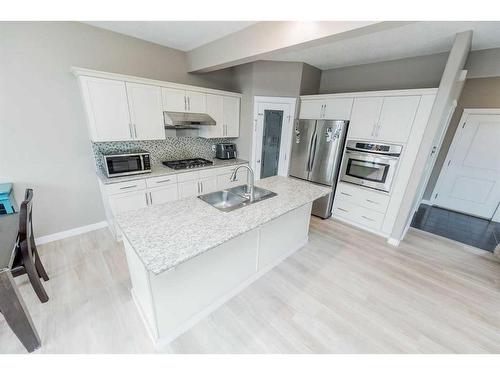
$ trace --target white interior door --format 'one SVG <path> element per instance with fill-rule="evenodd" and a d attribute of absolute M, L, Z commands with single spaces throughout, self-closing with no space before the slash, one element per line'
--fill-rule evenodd
<path fill-rule="evenodd" d="M 500 140 L 500 114 L 470 114 L 459 124 L 437 183 L 435 192 L 433 196 L 433 203 L 442 207 L 489 219 L 493 217 L 500 200 L 500 153 L 497 148 Z"/>
<path fill-rule="evenodd" d="M 255 179 L 258 179 L 275 175 L 287 176 L 288 172 L 288 156 L 290 152 L 293 118 L 292 111 L 295 105 L 288 103 L 256 102 L 256 107 L 257 111 L 255 121 L 253 149 L 253 166 L 255 175 Z M 281 117 L 281 125 L 275 122 Z M 262 177 L 263 171 L 267 173 Z M 274 167 L 276 171 L 271 171 Z M 280 125 L 280 131 L 277 131 Z"/>

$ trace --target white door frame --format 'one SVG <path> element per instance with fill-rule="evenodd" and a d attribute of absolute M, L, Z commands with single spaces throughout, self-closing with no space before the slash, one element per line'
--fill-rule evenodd
<path fill-rule="evenodd" d="M 450 160 L 454 152 L 457 145 L 458 140 L 458 136 L 462 129 L 461 125 L 465 123 L 470 115 L 476 115 L 480 114 L 485 115 L 500 115 L 500 108 L 465 108 L 459 122 L 456 130 L 451 144 L 448 150 L 444 163 L 442 167 L 437 181 L 434 188 L 430 200 L 430 202 L 433 206 L 436 199 L 436 194 L 442 189 L 443 185 L 444 176 L 446 168 L 444 167 L 447 160 Z"/>
<path fill-rule="evenodd" d="M 292 142 L 293 125 L 295 118 L 296 102 L 296 98 L 286 97 L 278 97 L 256 96 L 254 98 L 254 117 L 252 137 L 252 152 L 251 165 L 254 171 L 257 171 L 257 163 L 260 162 L 260 155 L 257 155 L 257 150 L 259 143 L 262 144 L 262 136 L 264 113 L 259 111 L 259 106 L 268 104 L 272 106 L 280 105 L 283 106 L 284 114 L 282 128 L 282 136 L 280 148 L 280 157 L 278 169 L 278 175 L 287 176 L 288 172 Z M 255 176 L 256 180 L 260 179 L 260 174 Z"/>

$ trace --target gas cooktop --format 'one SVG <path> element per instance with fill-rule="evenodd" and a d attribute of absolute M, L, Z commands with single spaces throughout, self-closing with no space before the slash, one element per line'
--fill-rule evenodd
<path fill-rule="evenodd" d="M 162 164 L 166 166 L 175 170 L 184 169 L 189 169 L 201 167 L 208 166 L 213 164 L 213 162 L 205 159 L 200 158 L 196 158 L 194 159 L 175 160 L 169 161 L 163 161 Z"/>

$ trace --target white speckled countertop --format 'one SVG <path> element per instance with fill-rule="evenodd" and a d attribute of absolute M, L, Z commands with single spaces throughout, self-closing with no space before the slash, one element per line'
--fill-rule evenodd
<path fill-rule="evenodd" d="M 175 170 L 171 168 L 161 165 L 155 166 L 152 168 L 152 172 L 148 173 L 141 174 L 128 176 L 114 177 L 110 178 L 105 175 L 102 171 L 98 171 L 97 174 L 101 181 L 105 184 L 109 184 L 130 181 L 148 178 L 157 177 L 165 175 L 173 174 L 177 174 L 207 169 L 219 168 L 234 165 L 242 164 L 246 164 L 249 162 L 240 158 L 224 160 L 214 158 L 209 160 L 213 162 L 213 165 L 208 166 L 204 167 L 200 167 L 191 169 Z"/>
<path fill-rule="evenodd" d="M 119 214 L 116 218 L 117 224 L 148 270 L 155 274 L 166 271 L 223 243 L 255 228 L 301 206 L 329 193 L 331 189 L 293 178 L 277 176 L 273 176 L 256 182 L 255 185 L 278 193 L 275 197 L 226 213 L 220 211 L 196 197 L 193 197 Z"/>

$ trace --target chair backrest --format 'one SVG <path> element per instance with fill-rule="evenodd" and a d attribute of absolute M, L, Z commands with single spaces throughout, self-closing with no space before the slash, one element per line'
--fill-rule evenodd
<path fill-rule="evenodd" d="M 19 236 L 19 244 L 27 239 L 29 248 L 31 251 L 30 241 L 32 234 L 32 215 L 33 193 L 33 189 L 26 189 L 25 194 L 25 200 L 21 203 L 20 207 Z"/>

